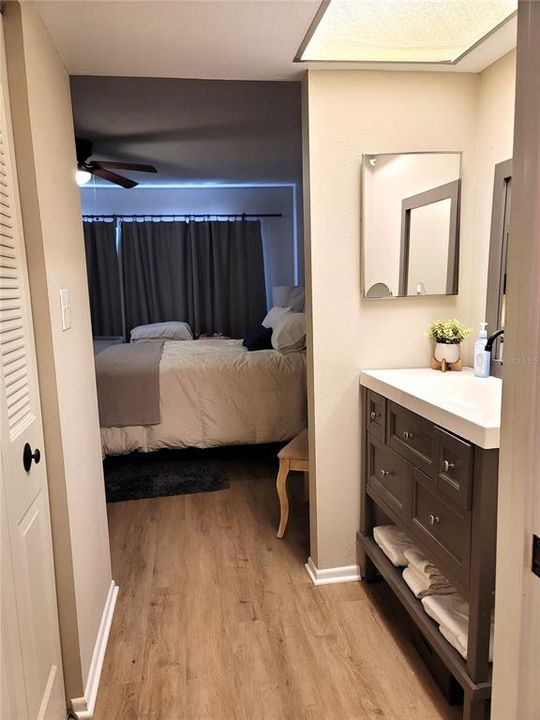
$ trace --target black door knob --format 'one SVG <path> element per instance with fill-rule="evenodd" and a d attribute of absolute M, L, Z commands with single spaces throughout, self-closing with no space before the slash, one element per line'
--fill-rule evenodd
<path fill-rule="evenodd" d="M 41 456 L 40 450 L 36 448 L 36 449 L 33 453 L 29 443 L 26 443 L 23 450 L 23 466 L 26 472 L 29 472 L 33 461 L 37 464 L 40 462 Z"/>

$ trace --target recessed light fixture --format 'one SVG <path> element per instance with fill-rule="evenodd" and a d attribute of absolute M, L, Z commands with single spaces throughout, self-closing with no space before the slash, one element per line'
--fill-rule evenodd
<path fill-rule="evenodd" d="M 455 63 L 513 16 L 517 9 L 517 0 L 324 0 L 297 56 L 296 61 L 427 63 Z"/>

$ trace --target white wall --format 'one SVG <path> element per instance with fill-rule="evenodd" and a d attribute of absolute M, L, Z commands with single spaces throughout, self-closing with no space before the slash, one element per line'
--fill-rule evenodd
<path fill-rule="evenodd" d="M 430 320 L 457 317 L 469 324 L 484 314 L 489 224 L 475 222 L 475 203 L 486 203 L 489 219 L 492 187 L 480 188 L 476 185 L 489 177 L 503 137 L 511 144 L 512 128 L 506 121 L 513 90 L 512 59 L 504 58 L 499 67 L 482 75 L 357 71 L 309 71 L 306 78 L 307 108 L 306 139 L 310 149 L 304 182 L 310 193 L 305 226 L 311 228 L 306 240 L 306 273 L 309 299 L 312 309 L 312 328 L 308 339 L 310 400 L 309 407 L 311 468 L 310 491 L 312 501 L 311 556 L 319 568 L 353 565 L 357 563 L 355 536 L 360 521 L 360 411 L 358 382 L 360 368 L 428 366 L 432 348 L 423 333 Z M 380 152 L 463 150 L 459 296 L 438 298 L 420 297 L 387 301 L 361 300 L 360 282 L 360 156 L 375 149 Z M 470 342 L 464 349 L 465 361 L 470 361 Z M 501 108 L 492 107 L 491 127 L 487 122 L 490 104 Z"/>
<path fill-rule="evenodd" d="M 111 585 L 111 571 L 88 297 L 78 189 L 73 179 L 76 163 L 68 75 L 32 3 L 9 3 L 4 10 L 6 44 L 14 133 L 33 313 L 47 462 L 60 625 L 67 698 L 81 697 L 84 693 L 101 618 Z M 62 332 L 59 288 L 71 289 L 73 327 Z"/>
<path fill-rule="evenodd" d="M 296 186 L 268 187 L 199 187 L 195 188 L 167 187 L 137 187 L 129 191 L 111 186 L 106 188 L 89 185 L 81 187 L 82 208 L 85 214 L 126 214 L 209 213 L 282 213 L 282 218 L 266 218 L 262 220 L 263 240 L 267 286 L 267 303 L 271 307 L 271 287 L 278 285 L 303 284 L 303 241 L 301 229 L 298 225 L 298 210 L 296 204 Z"/>

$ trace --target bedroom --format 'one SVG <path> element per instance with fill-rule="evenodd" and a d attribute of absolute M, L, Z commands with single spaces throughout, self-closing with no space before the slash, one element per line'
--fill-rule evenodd
<path fill-rule="evenodd" d="M 81 196 L 104 454 L 111 456 L 136 451 L 145 453 L 162 449 L 287 442 L 306 426 L 305 365 L 301 351 L 305 344 L 301 191 L 301 121 L 300 84 L 77 76 L 71 80 L 75 130 L 83 183 Z M 268 315 L 274 304 L 293 310 L 272 333 L 279 312 Z M 147 376 L 132 375 L 139 360 L 149 363 Z M 130 363 L 123 383 L 120 377 L 120 363 Z M 150 397 L 161 381 L 161 398 Z M 246 355 L 246 348 L 269 352 Z M 120 174 L 126 161 L 128 183 Z M 160 340 L 185 342 L 160 346 Z M 130 174 L 129 165 L 134 160 L 138 163 Z"/>
<path fill-rule="evenodd" d="M 3 615 L 2 658 L 9 651 L 6 703 L 37 710 L 3 713 L 10 718 L 37 717 L 48 693 L 55 720 L 68 708 L 80 720 L 131 717 L 151 720 L 246 718 L 455 718 L 486 720 L 493 688 L 492 720 L 530 720 L 538 711 L 534 680 L 539 656 L 532 628 L 538 613 L 535 486 L 537 377 L 536 353 L 538 157 L 539 3 L 520 2 L 518 22 L 512 12 L 483 41 L 452 63 L 299 64 L 292 59 L 329 11 L 383 8 L 406 39 L 418 37 L 398 18 L 412 3 L 301 0 L 126 2 L 7 2 L 3 16 L 12 123 L 36 351 L 33 424 L 2 434 L 3 486 L 18 516 L 10 536 L 15 562 L 3 563 Z M 287 288 L 305 285 L 306 350 L 282 354 L 284 364 L 299 357 L 307 379 L 299 394 L 296 379 L 275 407 L 260 394 L 238 402 L 237 371 L 196 380 L 205 402 L 190 393 L 185 402 L 198 427 L 175 415 L 178 394 L 209 359 L 192 361 L 188 348 L 212 348 L 214 360 L 239 351 L 247 364 L 281 351 L 242 349 L 253 296 L 257 326 Z M 409 278 L 413 205 L 396 221 L 394 197 L 383 197 L 384 214 L 404 235 L 392 235 L 392 271 L 384 277 L 368 251 L 370 182 L 382 173 L 434 155 L 453 156 L 453 176 L 407 192 L 407 200 L 451 186 L 453 194 L 436 199 L 447 209 L 436 277 L 447 280 L 442 295 Z M 221 466 L 228 475 L 229 488 L 105 503 L 103 464 L 121 463 L 137 448 L 144 464 L 167 446 L 216 444 L 225 446 L 171 449 L 193 462 L 193 476 Z M 200 323 L 206 300 L 173 284 L 182 304 L 172 306 L 164 281 L 192 256 L 188 286 L 209 261 L 196 259 L 203 238 L 242 236 L 234 256 L 247 256 L 247 226 L 256 230 L 258 278 L 253 295 L 236 282 Z M 450 588 L 450 602 L 471 601 L 455 637 L 427 607 L 405 578 L 415 566 L 376 547 L 375 521 L 410 533 Z M 499 304 L 488 331 L 506 324 L 503 410 L 500 414 L 501 378 L 472 376 L 477 351 L 464 339 L 457 362 L 424 336 L 429 322 L 457 316 L 463 332 L 484 319 L 493 300 Z M 271 145 L 283 103 L 255 101 L 258 121 L 223 114 L 230 100 L 196 116 L 190 87 L 295 86 L 294 151 L 281 136 Z M 120 403 L 96 385 L 95 363 L 109 355 L 108 382 L 117 389 L 126 374 L 109 353 L 125 344 L 146 362 L 152 342 L 128 342 L 133 328 L 161 322 L 188 322 L 187 339 L 167 340 L 142 371 L 136 393 L 124 389 Z M 309 444 L 307 505 L 300 475 L 290 479 L 291 508 L 285 534 L 277 525 L 287 511 L 276 450 L 301 428 L 301 392 L 307 393 Z M 112 410 L 147 409 L 148 386 L 160 420 L 152 425 L 115 422 L 100 432 L 98 391 Z M 111 284 L 92 279 L 93 235 L 107 238 Z M 156 396 L 156 374 L 170 362 L 171 377 L 190 365 L 173 390 Z M 6 322 L 14 322 L 12 257 L 5 255 Z M 138 315 L 143 288 L 158 289 L 158 315 Z M 77 162 L 106 172 L 82 189 L 74 184 Z M 110 169 L 141 184 L 129 190 L 106 185 Z M 466 12 L 470 3 L 419 3 L 427 10 Z M 494 556 L 497 560 L 494 657 L 491 661 Z M 501 346 L 478 342 L 500 372 Z M 30 648 L 40 663 L 39 678 L 23 672 Z M 145 174 L 105 163 L 144 163 L 159 171 Z M 76 156 L 75 136 L 95 143 L 90 156 Z M 223 143 L 249 166 L 223 165 Z M 249 437 L 259 412 L 271 428 Z M 392 295 L 368 297 L 368 290 L 383 283 Z M 500 495 L 497 536 L 493 527 L 497 481 Z M 507 0 L 490 0 L 490 9 L 508 11 Z M 282 470 L 294 468 L 296 458 L 281 455 Z M 40 503 L 38 514 L 28 512 L 30 492 Z M 295 419 L 282 438 L 284 411 Z M 511 243 L 506 234 L 512 186 Z M 178 82 L 184 101 L 171 103 Z M 407 19 L 421 25 L 428 12 Z M 416 374 L 423 382 L 399 386 Z M 166 87 L 159 102 L 153 85 Z M 494 461 L 500 438 L 500 472 Z M 211 293 L 220 296 L 214 272 Z"/>

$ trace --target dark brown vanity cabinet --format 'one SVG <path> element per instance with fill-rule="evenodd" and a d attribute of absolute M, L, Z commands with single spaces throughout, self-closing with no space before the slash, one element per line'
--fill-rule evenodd
<path fill-rule="evenodd" d="M 358 534 L 363 577 L 369 580 L 382 576 L 402 603 L 425 640 L 464 691 L 464 720 L 487 720 L 491 690 L 491 666 L 489 662 L 489 643 L 494 593 L 497 495 L 498 451 L 482 449 L 375 392 L 362 387 L 362 398 L 365 420 L 362 432 L 363 459 L 361 528 Z M 469 601 L 468 655 L 466 662 L 444 638 L 402 579 L 401 569 L 393 566 L 373 540 L 373 527 L 380 522 L 381 512 L 385 522 L 393 522 L 404 530 L 414 542 Z"/>

